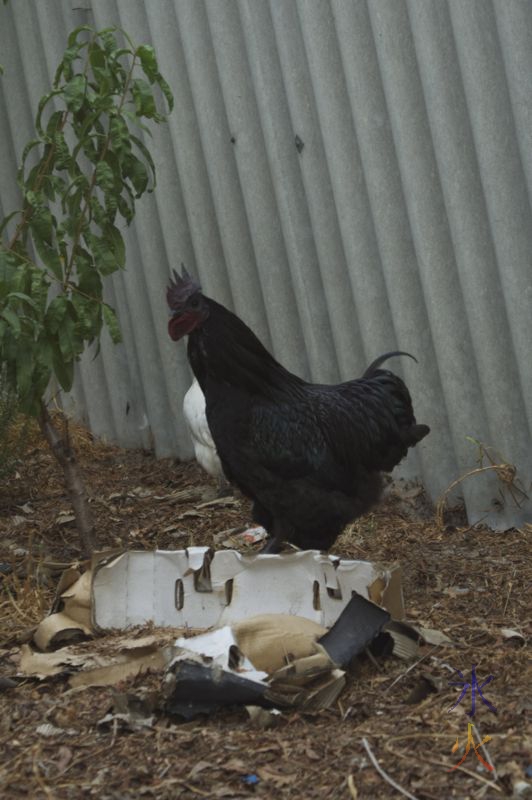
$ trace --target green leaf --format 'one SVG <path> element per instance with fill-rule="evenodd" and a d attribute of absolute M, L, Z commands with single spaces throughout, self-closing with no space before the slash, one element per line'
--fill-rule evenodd
<path fill-rule="evenodd" d="M 144 158 L 148 164 L 152 173 L 153 185 L 155 188 L 156 179 L 155 181 L 156 175 L 155 165 L 150 152 L 141 139 L 134 135 L 131 135 L 131 140 L 139 150 Z"/>
<path fill-rule="evenodd" d="M 93 28 L 87 24 L 83 24 L 78 26 L 69 34 L 67 42 L 69 48 L 71 48 L 75 45 L 79 46 L 77 41 L 78 37 L 81 32 L 88 32 L 92 34 L 94 33 Z"/>
<path fill-rule="evenodd" d="M 42 127 L 41 121 L 43 112 L 45 108 L 52 98 L 56 97 L 62 93 L 62 89 L 56 89 L 44 95 L 41 99 L 38 106 L 38 110 L 36 118 L 36 129 L 39 135 L 44 139 L 46 136 L 46 134 Z"/>
<path fill-rule="evenodd" d="M 46 126 L 46 133 L 50 140 L 53 140 L 54 135 L 59 131 L 63 124 L 64 120 L 64 111 L 59 110 L 52 113 L 50 117 Z"/>
<path fill-rule="evenodd" d="M 103 229 L 108 224 L 108 219 L 106 210 L 96 195 L 92 195 L 90 199 L 90 205 L 93 218 L 95 222 L 99 227 Z"/>
<path fill-rule="evenodd" d="M 104 239 L 108 239 L 109 246 L 113 253 L 117 264 L 122 269 L 125 265 L 125 245 L 120 231 L 114 226 L 108 225 L 104 231 Z"/>
<path fill-rule="evenodd" d="M 92 341 L 98 334 L 101 328 L 101 324 L 100 303 L 94 300 L 88 298 L 75 291 L 73 291 L 72 300 L 77 316 L 76 331 L 83 341 Z"/>
<path fill-rule="evenodd" d="M 172 91 L 169 85 L 165 79 L 160 75 L 159 75 L 156 81 L 164 95 L 168 105 L 169 112 L 173 111 L 174 105 L 174 99 Z"/>
<path fill-rule="evenodd" d="M 121 215 L 129 226 L 134 217 L 134 209 L 133 207 L 134 201 L 131 201 L 132 205 L 131 206 L 123 195 L 120 195 L 117 199 L 118 209 Z"/>
<path fill-rule="evenodd" d="M 159 73 L 156 56 L 154 48 L 148 45 L 142 45 L 137 48 L 136 53 L 141 62 L 142 68 L 148 79 L 152 83 L 155 81 Z"/>
<path fill-rule="evenodd" d="M 58 176 L 54 175 L 48 175 L 43 180 L 42 185 L 43 191 L 47 199 L 53 202 L 56 198 L 57 194 L 62 195 L 66 187 L 66 182 Z"/>
<path fill-rule="evenodd" d="M 115 187 L 115 176 L 112 169 L 106 161 L 100 161 L 96 167 L 95 174 L 96 184 L 101 187 L 105 191 L 112 191 Z"/>
<path fill-rule="evenodd" d="M 26 193 L 26 199 L 33 212 L 29 224 L 31 230 L 34 235 L 47 244 L 51 244 L 53 240 L 54 228 L 54 218 L 47 206 L 43 204 L 43 196 L 30 191 Z"/>
<path fill-rule="evenodd" d="M 63 133 L 63 132 L 59 130 L 55 132 L 53 139 L 53 145 L 55 149 L 55 167 L 59 170 L 69 170 L 72 165 L 73 159 Z"/>
<path fill-rule="evenodd" d="M 60 350 L 62 355 L 65 360 L 72 360 L 82 349 L 82 344 L 79 340 L 76 329 L 76 323 L 68 312 L 64 317 L 61 327 L 57 332 Z"/>
<path fill-rule="evenodd" d="M 109 28 L 103 30 L 98 33 L 100 37 L 103 42 L 105 51 L 109 54 L 117 49 L 117 43 L 116 38 L 114 35 L 115 28 Z"/>
<path fill-rule="evenodd" d="M 9 287 L 12 283 L 19 264 L 17 253 L 0 247 L 0 288 Z M 8 289 L 5 293 L 7 294 Z"/>
<path fill-rule="evenodd" d="M 8 307 L 3 309 L 1 316 L 7 321 L 11 328 L 14 332 L 16 336 L 19 336 L 21 332 L 21 327 L 19 315 L 14 312 L 13 310 Z"/>
<path fill-rule="evenodd" d="M 149 84 L 144 79 L 135 79 L 132 83 L 131 91 L 133 96 L 137 116 L 141 117 L 154 118 L 158 116 L 154 97 Z"/>
<path fill-rule="evenodd" d="M 68 109 L 74 112 L 79 111 L 84 103 L 87 89 L 87 78 L 83 75 L 78 74 L 73 77 L 65 86 L 62 91 Z"/>
<path fill-rule="evenodd" d="M 47 309 L 45 321 L 47 330 L 53 334 L 57 334 L 61 327 L 68 310 L 68 301 L 67 297 L 63 295 L 59 295 L 52 300 Z"/>
<path fill-rule="evenodd" d="M 65 360 L 58 348 L 53 348 L 53 370 L 62 389 L 68 392 L 72 387 L 74 375 L 74 364 L 73 360 Z"/>
<path fill-rule="evenodd" d="M 41 139 L 31 139 L 26 145 L 22 153 L 21 160 L 21 169 L 23 169 L 27 159 L 30 153 L 33 149 L 41 144 Z"/>
<path fill-rule="evenodd" d="M 33 240 L 38 254 L 44 264 L 59 280 L 63 280 L 63 266 L 57 250 L 50 246 L 34 233 Z"/>
<path fill-rule="evenodd" d="M 173 108 L 174 100 L 172 92 L 168 84 L 159 71 L 155 51 L 151 46 L 146 45 L 142 45 L 137 49 L 136 53 L 140 59 L 143 70 L 151 84 L 157 83 L 166 98 L 170 112 Z"/>
<path fill-rule="evenodd" d="M 129 178 L 136 192 L 136 197 L 138 198 L 143 194 L 147 187 L 149 182 L 148 174 L 144 163 L 131 154 L 123 160 L 122 172 L 125 177 Z"/>
<path fill-rule="evenodd" d="M 117 316 L 115 310 L 109 305 L 104 303 L 102 307 L 103 315 L 105 323 L 108 329 L 114 344 L 121 342 L 122 338 Z"/>
<path fill-rule="evenodd" d="M 57 345 L 56 340 L 49 336 L 44 330 L 38 340 L 36 350 L 39 362 L 42 366 L 50 372 L 53 368 L 53 355 L 54 349 Z"/>
<path fill-rule="evenodd" d="M 6 299 L 15 298 L 19 299 L 24 302 L 28 303 L 32 308 L 37 309 L 37 305 L 33 299 L 29 295 L 19 292 L 12 292 L 8 294 Z"/>
<path fill-rule="evenodd" d="M 102 49 L 97 43 L 98 42 L 93 41 L 90 46 L 89 53 L 89 58 L 90 64 L 92 69 L 95 73 L 106 69 L 107 63 L 106 55 Z"/>
<path fill-rule="evenodd" d="M 105 209 L 109 222 L 112 223 L 114 222 L 118 208 L 118 196 L 114 193 L 109 193 L 105 195 Z"/>
<path fill-rule="evenodd" d="M 116 259 L 115 255 L 109 246 L 109 244 L 104 238 L 100 238 L 91 232 L 87 231 L 84 235 L 88 248 L 92 251 L 96 268 L 104 276 L 111 274 L 117 270 L 120 266 Z"/>
<path fill-rule="evenodd" d="M 16 370 L 17 376 L 17 387 L 20 397 L 25 398 L 31 393 L 33 373 L 35 364 L 33 348 L 32 343 L 27 341 L 20 341 L 17 356 Z"/>
<path fill-rule="evenodd" d="M 3 220 L 0 225 L 0 236 L 11 219 L 13 219 L 17 214 L 21 214 L 21 210 L 16 210 L 7 215 Z"/>
<path fill-rule="evenodd" d="M 119 154 L 123 153 L 127 153 L 131 151 L 130 134 L 127 125 L 121 115 L 116 115 L 111 119 L 110 126 L 110 131 L 111 143 L 113 150 Z"/>
<path fill-rule="evenodd" d="M 73 71 L 72 66 L 74 62 L 81 57 L 81 50 L 85 47 L 85 43 L 72 42 L 67 48 L 64 53 L 63 58 L 56 72 L 54 79 L 54 86 L 58 86 L 61 75 L 63 73 L 66 81 L 67 81 L 72 77 Z"/>

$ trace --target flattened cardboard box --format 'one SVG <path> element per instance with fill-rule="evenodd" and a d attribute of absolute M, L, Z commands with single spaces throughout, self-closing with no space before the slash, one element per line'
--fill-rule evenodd
<path fill-rule="evenodd" d="M 96 630 L 121 629 L 150 622 L 158 626 L 205 628 L 229 625 L 257 614 L 279 613 L 302 616 L 326 627 L 332 626 L 355 592 L 386 608 L 395 619 L 404 619 L 404 610 L 399 566 L 386 567 L 368 562 L 342 559 L 315 551 L 304 551 L 280 555 L 243 555 L 234 550 L 216 551 L 203 547 L 191 547 L 180 551 L 129 552 L 104 558 L 94 564 L 91 592 L 92 622 Z"/>

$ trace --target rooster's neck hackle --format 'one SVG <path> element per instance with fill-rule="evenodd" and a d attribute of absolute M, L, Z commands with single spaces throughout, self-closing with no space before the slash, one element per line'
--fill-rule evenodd
<path fill-rule="evenodd" d="M 305 382 L 285 369 L 267 350 L 247 325 L 230 311 L 210 298 L 204 298 L 208 301 L 210 313 L 207 320 L 189 336 L 188 351 L 191 366 L 201 386 L 208 376 L 218 382 L 230 384 L 237 388 L 267 397 L 278 398 L 283 395 L 296 392 Z"/>

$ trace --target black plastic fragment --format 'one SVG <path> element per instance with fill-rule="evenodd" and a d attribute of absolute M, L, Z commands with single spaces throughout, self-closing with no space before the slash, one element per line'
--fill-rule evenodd
<path fill-rule="evenodd" d="M 331 629 L 318 640 L 324 648 L 333 662 L 340 667 L 347 666 L 353 658 L 363 652 L 380 632 L 382 628 L 390 619 L 389 613 L 355 592 L 351 599 L 342 612 Z"/>
<path fill-rule="evenodd" d="M 270 708 L 274 706 L 263 696 L 268 688 L 267 684 L 257 683 L 225 670 L 191 661 L 184 660 L 176 663 L 173 669 L 175 682 L 165 703 L 165 711 L 182 717 L 188 720 L 199 714 L 209 714 L 224 706 L 247 705 L 255 705 Z"/>

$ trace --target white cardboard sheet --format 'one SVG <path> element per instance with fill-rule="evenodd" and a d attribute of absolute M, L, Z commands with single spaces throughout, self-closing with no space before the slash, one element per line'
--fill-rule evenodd
<path fill-rule="evenodd" d="M 403 618 L 403 606 L 398 567 L 387 568 L 364 561 L 344 560 L 315 551 L 305 551 L 279 555 L 244 555 L 232 550 L 214 552 L 208 548 L 195 547 L 180 551 L 128 552 L 102 560 L 94 566 L 92 586 L 92 621 L 97 630 L 120 629 L 152 622 L 157 626 L 207 628 L 228 625 L 257 614 L 278 613 L 303 616 L 327 627 L 332 625 L 355 592 L 387 608 L 395 618 Z"/>

